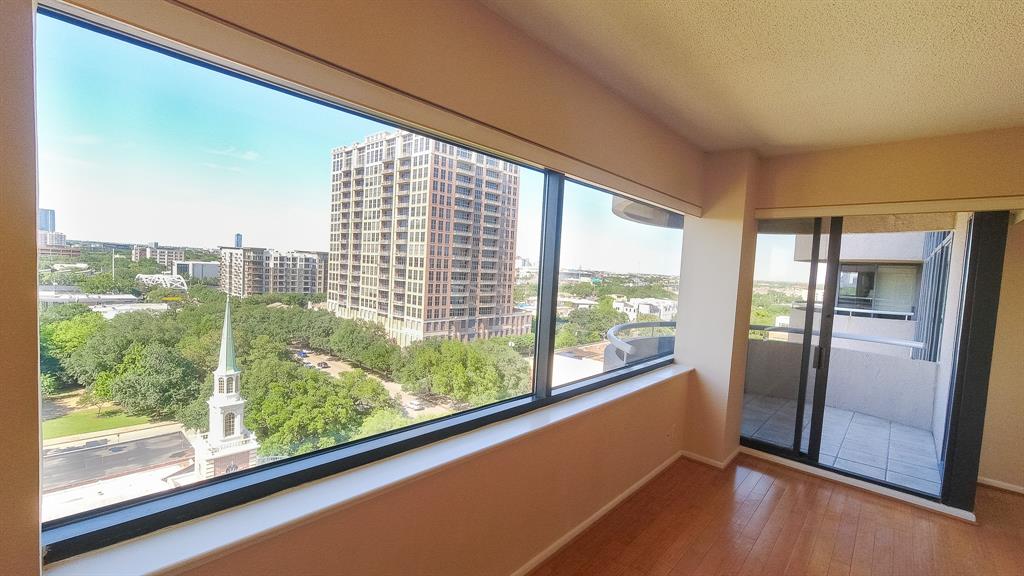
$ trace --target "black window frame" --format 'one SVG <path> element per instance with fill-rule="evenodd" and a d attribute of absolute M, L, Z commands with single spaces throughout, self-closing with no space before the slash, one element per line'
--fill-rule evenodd
<path fill-rule="evenodd" d="M 116 503 L 40 523 L 44 565 L 78 555 L 261 498 L 289 488 L 346 471 L 544 407 L 674 363 L 670 352 L 552 389 L 552 369 L 564 187 L 570 176 L 519 159 L 364 111 L 256 77 L 150 40 L 140 38 L 103 23 L 100 17 L 87 19 L 50 6 L 38 5 L 36 15 L 50 17 L 149 50 L 273 90 L 524 167 L 544 171 L 544 187 L 533 386 L 530 393 L 417 424 L 165 491 Z M 577 183 L 618 197 L 626 195 L 592 183 L 572 178 Z"/>

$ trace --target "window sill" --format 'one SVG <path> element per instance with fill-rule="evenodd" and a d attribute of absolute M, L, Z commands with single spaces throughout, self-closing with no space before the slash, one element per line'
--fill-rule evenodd
<path fill-rule="evenodd" d="M 46 566 L 43 573 L 49 576 L 92 574 L 149 574 L 184 567 L 252 540 L 305 522 L 470 457 L 664 382 L 691 369 L 678 364 L 671 364 L 536 410 L 336 475 L 312 482 L 248 503 Z"/>

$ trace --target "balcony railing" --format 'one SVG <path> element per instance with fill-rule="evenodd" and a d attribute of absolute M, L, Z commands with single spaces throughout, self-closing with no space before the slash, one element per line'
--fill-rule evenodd
<path fill-rule="evenodd" d="M 620 324 L 612 327 L 607 333 L 609 343 L 604 352 L 604 370 L 606 371 L 673 352 L 675 338 L 674 331 L 676 322 L 653 321 L 651 322 L 636 322 Z M 673 330 L 673 334 L 665 334 L 669 329 Z"/>

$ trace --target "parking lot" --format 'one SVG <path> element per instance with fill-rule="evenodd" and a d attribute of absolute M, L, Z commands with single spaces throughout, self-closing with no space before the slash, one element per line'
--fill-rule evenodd
<path fill-rule="evenodd" d="M 413 417 L 425 416 L 434 418 L 446 415 L 455 411 L 451 408 L 403 391 L 398 383 L 379 378 L 376 374 L 369 373 L 370 376 L 380 381 L 391 396 L 399 402 L 408 416 Z M 345 372 L 357 369 L 345 362 L 335 357 L 309 350 L 305 358 L 296 359 L 311 363 L 315 367 L 336 377 Z M 414 406 L 417 399 L 422 407 L 417 410 Z M 327 368 L 319 368 L 319 363 L 327 363 Z M 296 353 L 301 349 L 293 348 L 291 352 Z"/>

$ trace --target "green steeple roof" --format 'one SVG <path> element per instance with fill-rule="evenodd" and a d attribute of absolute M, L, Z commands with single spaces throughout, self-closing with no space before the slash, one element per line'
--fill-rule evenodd
<path fill-rule="evenodd" d="M 219 357 L 217 372 L 221 373 L 234 372 L 239 372 L 237 365 L 231 325 L 230 295 L 226 302 Z"/>

